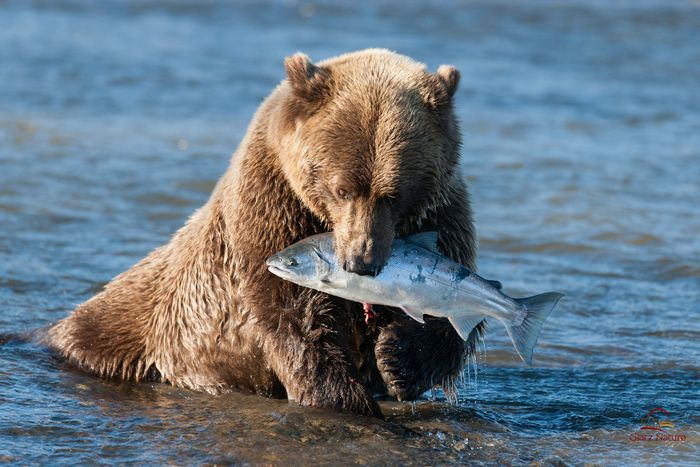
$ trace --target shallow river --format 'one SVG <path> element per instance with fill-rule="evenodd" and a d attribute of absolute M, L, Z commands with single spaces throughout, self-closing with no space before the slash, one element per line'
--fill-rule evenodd
<path fill-rule="evenodd" d="M 293 462 L 439 464 L 470 462 L 488 464 L 692 464 L 700 458 L 700 5 L 694 1 L 448 2 L 432 5 L 412 0 L 398 2 L 240 3 L 205 1 L 90 2 L 78 1 L 0 1 L 0 336 L 0 462 L 277 463 Z M 428 394 L 415 403 L 381 402 L 387 422 L 294 407 L 286 402 L 239 394 L 216 397 L 163 385 L 137 385 L 106 382 L 71 370 L 38 346 L 18 337 L 56 321 L 170 236 L 207 197 L 261 101 L 283 76 L 282 58 L 300 49 L 316 59 L 371 46 L 388 47 L 425 62 L 433 69 L 443 62 L 457 65 L 463 73 L 456 104 L 464 135 L 463 168 L 471 189 L 480 241 L 479 266 L 485 276 L 500 279 L 512 296 L 557 289 L 567 295 L 544 325 L 531 368 L 518 361 L 501 325 L 491 322 L 484 350 L 460 384 L 458 404 L 446 403 L 443 393 Z M 676 441 L 640 441 L 642 419 L 654 407 L 663 407 L 674 426 L 661 433 Z"/>

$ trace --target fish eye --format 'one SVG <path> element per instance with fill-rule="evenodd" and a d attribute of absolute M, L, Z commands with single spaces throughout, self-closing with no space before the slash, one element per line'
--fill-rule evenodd
<path fill-rule="evenodd" d="M 286 265 L 290 267 L 294 267 L 298 265 L 298 262 L 296 258 L 292 257 L 290 258 L 288 258 L 286 262 Z"/>

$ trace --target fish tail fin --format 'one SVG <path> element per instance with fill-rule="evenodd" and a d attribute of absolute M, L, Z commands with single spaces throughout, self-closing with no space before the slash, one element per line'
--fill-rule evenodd
<path fill-rule="evenodd" d="M 507 328 L 508 332 L 519 355 L 528 365 L 531 365 L 533 349 L 538 339 L 543 322 L 563 296 L 563 294 L 552 292 L 514 300 L 522 307 L 525 314 L 521 324 L 517 325 L 510 324 Z"/>

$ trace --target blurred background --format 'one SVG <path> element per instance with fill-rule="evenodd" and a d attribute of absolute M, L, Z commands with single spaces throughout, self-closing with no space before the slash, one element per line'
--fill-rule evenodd
<path fill-rule="evenodd" d="M 0 462 L 92 462 L 96 460 L 193 463 L 205 462 L 456 463 L 693 463 L 700 450 L 700 209 L 700 2 L 688 0 L 597 1 L 316 1 L 236 2 L 214 1 L 4 1 L 0 2 L 0 336 L 0 422 Z M 133 385 L 105 382 L 71 371 L 35 345 L 10 337 L 53 323 L 168 238 L 207 198 L 260 103 L 283 77 L 283 57 L 302 50 L 316 60 L 367 47 L 386 47 L 423 62 L 433 71 L 443 62 L 457 66 L 463 75 L 455 106 L 463 131 L 462 169 L 471 191 L 480 243 L 479 269 L 487 277 L 500 279 L 513 297 L 555 289 L 567 295 L 543 327 L 533 369 L 520 364 L 501 325 L 491 323 L 484 349 L 460 384 L 459 405 L 449 405 L 439 391 L 414 404 L 382 402 L 386 423 L 299 409 L 283 402 L 236 394 L 217 398 L 160 385 Z M 630 439 L 649 409 L 663 406 L 687 441 L 642 443 Z"/>

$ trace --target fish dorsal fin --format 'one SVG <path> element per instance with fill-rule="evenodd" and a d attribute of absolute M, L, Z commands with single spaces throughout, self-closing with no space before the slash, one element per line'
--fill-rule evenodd
<path fill-rule="evenodd" d="M 485 279 L 485 281 L 498 290 L 502 290 L 502 286 L 503 287 L 501 282 L 496 280 L 491 280 Z"/>
<path fill-rule="evenodd" d="M 405 237 L 405 241 L 419 246 L 427 250 L 435 253 L 439 253 L 437 245 L 438 235 L 437 231 L 429 231 L 415 234 Z"/>
<path fill-rule="evenodd" d="M 424 323 L 423 317 L 423 313 L 406 307 L 401 307 L 402 310 L 408 315 L 412 318 L 420 323 Z"/>

